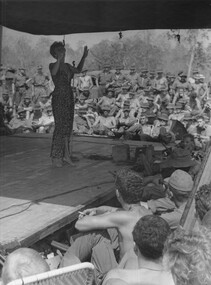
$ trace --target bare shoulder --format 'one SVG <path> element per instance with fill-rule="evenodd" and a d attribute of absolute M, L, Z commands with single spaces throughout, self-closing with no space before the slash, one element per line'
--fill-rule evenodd
<path fill-rule="evenodd" d="M 103 283 L 103 285 L 124 285 L 128 284 L 127 282 L 123 281 L 124 277 L 128 270 L 118 269 L 114 269 L 110 271 L 109 271 Z"/>

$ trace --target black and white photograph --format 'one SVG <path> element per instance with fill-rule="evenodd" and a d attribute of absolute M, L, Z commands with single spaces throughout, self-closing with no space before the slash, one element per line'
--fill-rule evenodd
<path fill-rule="evenodd" d="M 211 285 L 211 0 L 0 0 L 0 285 Z"/>

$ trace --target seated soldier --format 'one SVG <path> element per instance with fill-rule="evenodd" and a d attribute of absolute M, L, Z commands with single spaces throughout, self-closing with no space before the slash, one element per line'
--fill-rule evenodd
<path fill-rule="evenodd" d="M 29 95 L 25 95 L 25 96 L 20 103 L 19 107 L 17 108 L 24 109 L 26 112 L 26 119 L 31 119 L 29 118 L 33 119 L 34 103 L 33 105 L 32 100 L 30 96 Z"/>
<path fill-rule="evenodd" d="M 156 118 L 159 120 L 155 121 L 155 122 L 153 127 L 151 131 L 151 135 L 144 134 L 140 134 L 140 140 L 159 142 L 163 142 L 167 144 L 174 141 L 175 139 L 175 138 L 174 134 L 170 131 L 170 127 L 168 125 L 168 115 L 164 113 L 162 114 L 161 114 Z"/>
<path fill-rule="evenodd" d="M 131 137 L 133 133 L 140 130 L 140 127 L 138 127 L 138 120 L 131 115 L 130 114 L 130 109 L 128 105 L 124 105 L 124 106 L 123 110 L 120 110 L 118 114 L 119 116 L 120 117 L 116 117 L 117 122 L 117 126 L 116 130 L 114 130 L 115 135 L 116 133 L 120 135 L 126 135 L 128 139 L 129 138 Z"/>
<path fill-rule="evenodd" d="M 49 99 L 49 98 L 46 94 L 42 94 L 40 98 L 39 98 L 37 103 L 36 105 L 37 109 L 39 108 L 41 112 L 45 112 L 47 108 L 47 107 L 51 106 L 51 99 Z"/>
<path fill-rule="evenodd" d="M 146 203 L 141 202 L 140 204 L 146 207 L 146 209 L 150 210 L 152 214 L 158 214 L 162 218 L 167 221 L 169 225 L 172 230 L 176 229 L 179 224 L 181 218 L 183 213 L 189 197 L 193 188 L 193 180 L 191 176 L 186 172 L 181 170 L 177 170 L 172 173 L 170 177 L 165 180 L 167 188 L 166 197 L 155 200 L 151 200 Z"/>
<path fill-rule="evenodd" d="M 116 112 L 117 108 L 115 108 L 115 103 L 116 101 L 114 97 L 114 92 L 112 88 L 109 88 L 106 90 L 106 94 L 102 96 L 98 102 L 97 107 L 98 105 L 99 112 L 101 112 L 101 111 L 105 106 L 109 106 L 111 110 L 111 112 L 112 114 Z"/>
<path fill-rule="evenodd" d="M 163 90 L 161 91 L 160 91 L 158 95 L 156 97 L 154 103 L 160 105 L 161 105 L 164 100 L 166 102 L 166 106 L 167 105 L 170 103 L 171 99 L 170 95 L 169 95 L 167 90 Z"/>
<path fill-rule="evenodd" d="M 138 99 L 137 93 L 133 92 L 129 92 L 130 108 L 130 116 L 134 116 L 133 117 L 137 116 L 138 112 L 140 108 L 140 104 L 139 97 Z"/>
<path fill-rule="evenodd" d="M 170 233 L 170 228 L 166 221 L 158 216 L 148 215 L 141 218 L 136 224 L 134 228 L 132 233 L 135 245 L 134 246 L 134 250 L 137 256 L 133 258 L 127 260 L 127 264 L 129 264 L 129 270 L 125 265 L 126 269 L 114 269 L 109 272 L 103 282 L 103 285 L 107 285 L 126 284 L 134 285 L 138 284 L 140 285 L 144 284 L 157 285 L 174 285 L 173 277 L 170 271 L 165 271 L 162 263 L 163 255 L 164 244 L 167 238 Z"/>
<path fill-rule="evenodd" d="M 140 115 L 139 122 L 140 128 L 141 126 L 139 133 L 138 132 L 140 139 L 141 140 L 147 140 L 148 136 L 150 136 L 151 137 L 153 126 L 148 124 L 148 119 L 146 115 L 144 114 L 142 115 Z"/>
<path fill-rule="evenodd" d="M 112 131 L 116 126 L 116 121 L 114 117 L 113 116 L 109 116 L 110 111 L 110 107 L 108 106 L 104 106 L 103 110 L 103 115 L 99 115 L 95 122 L 93 126 L 93 130 L 94 134 L 105 135 L 113 135 Z"/>
<path fill-rule="evenodd" d="M 206 142 L 210 141 L 211 133 L 211 126 L 205 123 L 205 119 L 204 116 L 200 116 L 198 117 L 197 118 L 197 127 L 196 125 L 194 132 L 193 130 L 193 134 L 195 137 L 197 145 L 201 146 L 202 147 L 204 146 Z"/>
<path fill-rule="evenodd" d="M 4 113 L 6 121 L 8 122 L 12 119 L 13 115 L 13 109 L 12 98 L 9 97 L 9 93 L 7 92 L 3 92 L 2 97 L 0 100 L 1 103 L 4 108 Z"/>
<path fill-rule="evenodd" d="M 22 109 L 20 109 L 19 108 L 18 113 L 9 123 L 8 126 L 13 133 L 26 133 L 33 132 L 32 121 L 32 119 L 26 119 L 26 110 Z"/>
<path fill-rule="evenodd" d="M 120 261 L 125 253 L 133 249 L 133 242 L 132 231 L 137 221 L 143 216 L 149 213 L 147 209 L 139 204 L 140 200 L 148 200 L 154 198 L 164 197 L 162 185 L 156 187 L 157 179 L 153 177 L 143 179 L 140 175 L 129 169 L 122 169 L 117 172 L 115 184 L 116 188 L 116 196 L 122 207 L 123 208 L 118 208 L 107 206 L 102 206 L 95 208 L 85 210 L 79 217 L 79 219 L 75 225 L 76 229 L 82 232 L 74 241 L 64 256 L 61 266 L 67 266 L 72 264 L 72 259 L 74 256 L 78 257 L 81 262 L 91 259 L 96 266 L 98 278 L 117 266 L 117 262 Z M 116 249 L 114 253 L 118 253 L 118 249 L 120 250 L 119 259 L 116 261 L 113 250 Z"/>
<path fill-rule="evenodd" d="M 73 132 L 76 134 L 84 134 L 84 133 L 88 134 L 88 129 L 89 131 L 87 120 L 85 116 L 87 115 L 87 109 L 76 109 L 75 112 L 73 126 Z"/>
<path fill-rule="evenodd" d="M 52 108 L 53 107 L 49 106 L 46 111 L 46 114 L 44 111 L 41 117 L 38 121 L 34 122 L 32 122 L 33 126 L 36 130 L 36 132 L 41 133 L 53 133 L 54 127 L 54 118 L 52 112 Z"/>
<path fill-rule="evenodd" d="M 2 269 L 2 277 L 3 285 L 6 285 L 11 282 L 18 279 L 22 279 L 26 277 L 49 271 L 50 269 L 46 261 L 42 258 L 40 254 L 34 250 L 29 248 L 19 248 L 8 255 Z"/>
<path fill-rule="evenodd" d="M 211 231 L 206 228 L 201 226 L 196 230 L 191 230 L 187 232 L 183 229 L 179 228 L 170 235 L 165 244 L 164 251 L 164 265 L 167 270 L 171 270 L 174 279 L 175 285 L 205 285 L 211 284 Z"/>
<path fill-rule="evenodd" d="M 199 223 L 200 223 L 209 228 L 211 228 L 211 184 L 204 184 L 206 185 L 202 185 L 196 193 L 195 196 L 195 202 L 196 216 L 198 219 Z"/>
<path fill-rule="evenodd" d="M 130 96 L 128 91 L 128 87 L 124 86 L 122 88 L 122 92 L 117 96 L 116 101 L 116 105 L 119 109 L 123 108 L 124 104 L 125 101 L 130 99 Z"/>
<path fill-rule="evenodd" d="M 79 100 L 75 105 L 75 109 L 87 109 L 88 107 L 88 103 L 86 101 L 86 97 L 82 94 L 81 93 Z"/>

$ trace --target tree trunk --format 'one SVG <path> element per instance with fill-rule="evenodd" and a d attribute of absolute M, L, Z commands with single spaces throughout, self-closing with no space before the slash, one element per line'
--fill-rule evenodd
<path fill-rule="evenodd" d="M 197 42 L 198 32 L 194 35 L 193 43 L 191 51 L 191 55 L 188 67 L 188 71 L 187 78 L 189 78 L 191 74 L 192 67 L 194 59 L 196 47 L 197 46 Z"/>

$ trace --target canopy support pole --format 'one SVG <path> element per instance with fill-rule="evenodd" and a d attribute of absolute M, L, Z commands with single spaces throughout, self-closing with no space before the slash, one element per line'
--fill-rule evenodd
<path fill-rule="evenodd" d="M 0 64 L 2 64 L 2 46 L 3 32 L 3 28 L 0 24 Z"/>

